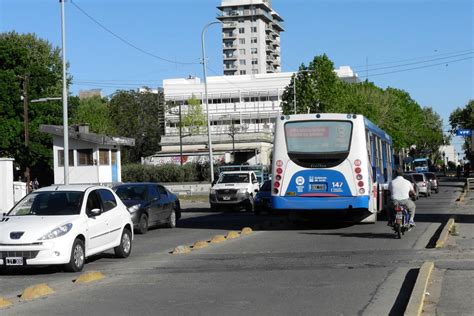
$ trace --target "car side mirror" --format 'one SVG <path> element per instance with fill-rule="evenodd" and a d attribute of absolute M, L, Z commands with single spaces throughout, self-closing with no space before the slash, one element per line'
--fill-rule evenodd
<path fill-rule="evenodd" d="M 254 184 L 259 182 L 257 181 L 259 180 L 253 180 L 252 183 L 254 183 Z"/>
<path fill-rule="evenodd" d="M 89 215 L 95 217 L 101 215 L 102 211 L 101 213 L 101 209 L 97 208 L 93 208 L 95 209 L 90 210 Z"/>

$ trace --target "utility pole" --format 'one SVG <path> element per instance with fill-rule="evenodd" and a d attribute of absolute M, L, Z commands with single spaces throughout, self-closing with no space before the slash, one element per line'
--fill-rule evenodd
<path fill-rule="evenodd" d="M 24 119 L 24 139 L 25 149 L 26 154 L 29 154 L 29 127 L 28 104 L 28 86 L 29 76 L 30 75 L 26 74 L 20 77 L 22 80 L 22 88 Z M 25 171 L 24 175 L 25 175 L 28 192 L 29 193 L 30 174 L 30 170 L 28 160 L 29 157 L 26 157 L 25 161 L 27 162 L 26 164 Z"/>
<path fill-rule="evenodd" d="M 68 118 L 68 99 L 67 88 L 66 65 L 66 50 L 65 27 L 65 13 L 64 4 L 65 0 L 60 0 L 61 6 L 61 20 L 62 54 L 62 85 L 63 89 L 62 93 L 63 105 L 63 131 L 64 153 L 64 183 L 65 185 L 69 184 L 69 146 L 68 139 L 69 135 Z"/>
<path fill-rule="evenodd" d="M 182 122 L 181 107 L 181 103 L 179 103 L 179 130 L 180 148 L 180 164 L 182 167 L 183 163 L 183 157 L 182 140 Z"/>

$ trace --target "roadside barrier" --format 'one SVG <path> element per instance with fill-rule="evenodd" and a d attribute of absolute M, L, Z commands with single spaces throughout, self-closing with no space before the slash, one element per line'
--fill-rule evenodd
<path fill-rule="evenodd" d="M 474 178 L 467 178 L 466 181 L 467 187 L 467 191 L 474 190 Z"/>
<path fill-rule="evenodd" d="M 12 305 L 12 303 L 8 300 L 2 297 L 0 297 L 0 309 L 6 308 Z"/>
<path fill-rule="evenodd" d="M 425 262 L 421 267 L 414 287 L 412 292 L 406 309 L 404 315 L 411 316 L 418 316 L 422 314 L 422 313 L 426 291 L 431 274 L 434 267 L 434 262 Z"/>
<path fill-rule="evenodd" d="M 446 224 L 445 225 L 441 233 L 439 238 L 436 242 L 435 248 L 440 248 L 444 247 L 450 233 L 455 223 L 454 218 L 450 218 Z"/>
<path fill-rule="evenodd" d="M 41 284 L 36 285 L 26 288 L 21 295 L 21 299 L 24 300 L 31 300 L 48 295 L 54 293 L 54 290 L 47 285 L 45 282 Z"/>
<path fill-rule="evenodd" d="M 80 276 L 73 282 L 76 284 L 80 284 L 89 283 L 100 280 L 105 278 L 105 277 L 101 272 L 95 271 L 90 271 L 84 273 Z"/>

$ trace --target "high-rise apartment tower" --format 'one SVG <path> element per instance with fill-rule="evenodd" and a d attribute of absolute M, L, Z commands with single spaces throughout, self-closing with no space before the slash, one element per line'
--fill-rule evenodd
<path fill-rule="evenodd" d="M 247 75 L 254 74 L 275 73 L 281 71 L 280 43 L 280 32 L 284 31 L 282 23 L 283 19 L 272 9 L 270 0 L 222 0 L 221 4 L 218 8 L 222 13 L 217 17 L 222 23 L 223 53 L 223 57 L 224 75 Z"/>

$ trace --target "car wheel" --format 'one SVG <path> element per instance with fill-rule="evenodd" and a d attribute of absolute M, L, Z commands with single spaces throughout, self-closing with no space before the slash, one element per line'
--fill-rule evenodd
<path fill-rule="evenodd" d="M 139 234 L 143 234 L 147 233 L 148 229 L 148 217 L 147 215 L 143 213 L 143 215 L 142 213 L 139 220 L 137 232 L 141 233 Z"/>
<path fill-rule="evenodd" d="M 120 245 L 114 248 L 115 256 L 119 258 L 126 258 L 130 255 L 132 246 L 132 235 L 130 231 L 126 228 L 124 228 L 121 238 Z"/>
<path fill-rule="evenodd" d="M 176 226 L 176 213 L 174 209 L 173 208 L 168 219 L 168 221 L 166 227 L 169 228 L 175 228 Z"/>
<path fill-rule="evenodd" d="M 68 272 L 78 272 L 82 271 L 83 268 L 85 263 L 85 246 L 83 241 L 79 239 L 75 239 L 71 250 L 71 254 L 69 263 L 64 266 L 64 270 Z"/>
<path fill-rule="evenodd" d="M 247 203 L 246 211 L 250 212 L 254 212 L 255 210 L 255 205 L 253 196 L 250 196 L 248 200 L 248 205 Z"/>

